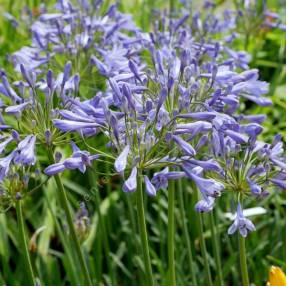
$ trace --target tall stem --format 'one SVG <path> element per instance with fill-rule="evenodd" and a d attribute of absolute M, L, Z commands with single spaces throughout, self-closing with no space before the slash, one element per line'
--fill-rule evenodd
<path fill-rule="evenodd" d="M 224 285 L 222 272 L 221 265 L 220 253 L 219 249 L 217 232 L 216 225 L 215 227 L 214 215 L 213 210 L 210 214 L 210 224 L 211 228 L 212 242 L 214 254 L 216 265 L 216 272 L 218 275 L 218 277 L 219 285 L 222 286 Z"/>
<path fill-rule="evenodd" d="M 108 233 L 107 229 L 108 229 L 106 221 L 107 221 L 107 218 L 104 218 L 102 214 L 100 206 L 101 204 L 101 200 L 99 192 L 99 189 L 96 187 L 97 185 L 98 178 L 95 172 L 91 170 L 88 170 L 88 175 L 90 182 L 90 188 L 94 188 L 95 200 L 97 206 L 99 223 L 100 229 L 102 233 L 104 249 L 107 260 L 107 266 L 109 275 L 111 279 L 111 285 L 115 285 L 116 283 L 115 275 L 115 271 L 110 258 L 110 252 L 109 239 L 107 233 Z M 96 169 L 97 165 L 94 165 L 95 169 Z M 108 217 L 108 215 L 105 216 Z"/>
<path fill-rule="evenodd" d="M 175 8 L 175 0 L 169 0 L 169 7 L 170 11 L 170 15 L 171 17 L 173 13 Z"/>
<path fill-rule="evenodd" d="M 19 233 L 19 237 L 23 254 L 24 261 L 26 270 L 27 278 L 29 285 L 34 286 L 35 284 L 34 276 L 32 266 L 30 257 L 27 244 L 25 233 L 24 223 L 22 211 L 21 201 L 17 199 L 16 204 L 16 209 L 18 225 Z"/>
<path fill-rule="evenodd" d="M 207 284 L 205 285 L 211 286 L 213 285 L 211 275 L 210 269 L 208 261 L 207 251 L 204 237 L 203 232 L 203 227 L 202 214 L 200 213 L 198 213 L 198 220 L 199 232 L 199 236 L 200 244 L 204 262 L 204 266 L 206 273 Z M 195 195 L 197 201 L 198 199 L 198 191 L 196 187 L 195 189 Z"/>
<path fill-rule="evenodd" d="M 199 238 L 202 252 L 204 263 L 204 267 L 206 272 L 207 284 L 208 286 L 212 286 L 213 285 L 211 275 L 210 269 L 208 261 L 207 252 L 205 241 L 203 233 L 203 227 L 202 214 L 200 213 L 198 214 L 199 230 Z"/>
<path fill-rule="evenodd" d="M 82 272 L 86 281 L 86 285 L 91 286 L 93 285 L 91 280 L 85 260 L 81 248 L 79 240 L 77 236 L 71 212 L 69 208 L 68 202 L 65 190 L 59 175 L 54 175 L 57 187 L 59 192 L 58 192 L 61 202 L 63 208 L 67 219 L 67 221 L 71 235 L 72 239 L 74 243 L 75 247 L 79 260 Z M 48 150 L 48 154 L 49 158 L 51 164 L 55 163 L 54 162 L 53 152 L 50 150 Z"/>
<path fill-rule="evenodd" d="M 195 272 L 195 266 L 194 262 L 193 257 L 191 246 L 190 238 L 188 232 L 188 228 L 186 219 L 185 214 L 185 209 L 183 197 L 182 178 L 179 180 L 178 181 L 178 189 L 179 205 L 180 209 L 182 226 L 183 230 L 183 234 L 185 241 L 187 249 L 188 256 L 189 262 L 190 271 L 191 275 L 192 283 L 193 286 L 197 286 L 198 285 Z"/>
<path fill-rule="evenodd" d="M 238 233 L 239 246 L 240 264 L 243 286 L 249 286 L 249 282 L 247 266 L 246 255 L 245 242 L 245 238 L 243 237 Z"/>
<path fill-rule="evenodd" d="M 104 246 L 105 254 L 107 258 L 107 264 L 108 270 L 111 280 L 111 285 L 116 285 L 116 281 L 114 271 L 114 267 L 112 266 L 112 262 L 110 258 L 110 253 L 109 240 L 107 234 L 105 219 L 102 216 L 100 206 L 100 197 L 98 191 L 99 190 L 96 190 L 95 195 L 96 203 L 98 207 L 98 212 L 99 224 L 101 228 L 103 237 L 103 242 Z"/>
<path fill-rule="evenodd" d="M 137 209 L 138 221 L 139 229 L 141 240 L 145 269 L 146 279 L 146 285 L 151 286 L 155 285 L 154 284 L 152 273 L 151 263 L 150 256 L 148 241 L 146 225 L 145 221 L 144 206 L 143 197 L 142 182 L 142 178 L 140 172 L 138 175 L 137 184 L 138 188 L 136 192 L 137 204 Z"/>
<path fill-rule="evenodd" d="M 169 276 L 169 285 L 171 286 L 175 286 L 176 284 L 175 271 L 175 265 L 174 244 L 174 215 L 175 195 L 175 182 L 176 181 L 172 180 L 169 182 L 168 195 L 168 258 L 169 270 L 168 268 Z"/>

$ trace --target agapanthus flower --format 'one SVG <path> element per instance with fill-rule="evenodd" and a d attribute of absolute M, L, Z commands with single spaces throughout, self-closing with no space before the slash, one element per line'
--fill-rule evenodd
<path fill-rule="evenodd" d="M 32 42 L 31 46 L 27 46 L 23 47 L 12 55 L 12 60 L 17 71 L 21 71 L 21 64 L 25 67 L 27 71 L 34 71 L 38 73 L 46 72 L 48 64 L 56 61 L 60 57 L 66 62 L 84 53 L 86 56 L 80 61 L 81 65 L 76 67 L 90 72 L 95 70 L 103 77 L 110 77 L 127 70 L 131 67 L 136 76 L 141 73 L 140 68 L 135 67 L 130 59 L 137 57 L 137 53 L 141 48 L 144 38 L 139 32 L 139 28 L 134 24 L 130 15 L 125 14 L 118 12 L 116 4 L 111 5 L 106 13 L 102 13 L 102 0 L 95 5 L 86 1 L 81 1 L 77 3 L 69 1 L 58 1 L 55 6 L 56 12 L 52 13 L 43 10 L 39 17 L 31 24 Z M 82 73 L 82 76 L 87 78 L 90 74 Z M 94 14 L 90 16 L 91 9 Z M 67 81 L 64 77 L 62 81 Z M 89 89 L 94 86 L 88 86 Z"/>
<path fill-rule="evenodd" d="M 184 172 L 174 171 L 169 171 L 169 169 L 167 166 L 166 168 L 159 172 L 154 173 L 154 175 L 151 181 L 154 186 L 155 186 L 156 190 L 163 189 L 167 189 L 169 180 L 174 180 L 179 179 L 185 177 L 185 173 Z"/>
<path fill-rule="evenodd" d="M 35 149 L 36 137 L 37 136 L 31 135 L 30 135 L 26 137 L 26 138 L 19 142 L 18 146 L 16 150 L 16 154 L 14 159 L 15 163 L 19 164 L 28 165 L 34 165 L 36 161 Z"/>
<path fill-rule="evenodd" d="M 195 208 L 195 209 L 197 212 L 201 212 L 206 213 L 212 211 L 214 206 L 215 200 L 215 198 L 207 196 L 204 196 L 203 199 L 202 199 L 196 203 Z"/>
<path fill-rule="evenodd" d="M 253 223 L 243 215 L 243 213 L 240 202 L 238 203 L 236 216 L 234 221 L 232 225 L 230 226 L 228 230 L 228 234 L 233 234 L 237 231 L 244 237 L 246 237 L 249 231 L 250 232 L 251 232 L 255 230 L 255 227 Z"/>
<path fill-rule="evenodd" d="M 283 179 L 278 176 L 285 168 L 282 146 L 277 138 L 269 145 L 256 139 L 263 130 L 261 124 L 265 118 L 262 114 L 254 116 L 241 114 L 240 110 L 241 102 L 249 100 L 259 105 L 265 106 L 271 103 L 267 97 L 268 83 L 260 80 L 258 70 L 248 68 L 250 57 L 245 51 L 234 50 L 230 41 L 225 40 L 227 36 L 232 36 L 236 22 L 231 17 L 237 13 L 229 11 L 221 18 L 211 15 L 203 20 L 198 13 L 192 17 L 187 13 L 178 19 L 164 19 L 161 24 L 156 23 L 154 31 L 147 35 L 134 28 L 128 20 L 128 30 L 134 32 L 133 37 L 119 37 L 120 31 L 126 25 L 120 21 L 113 23 L 114 11 L 107 17 L 111 22 L 104 28 L 99 17 L 97 25 L 91 29 L 99 29 L 103 34 L 102 42 L 95 45 L 96 52 L 90 56 L 89 64 L 96 67 L 104 79 L 106 89 L 88 98 L 80 98 L 77 87 L 69 91 L 63 97 L 66 104 L 60 109 L 54 110 L 53 125 L 62 132 L 74 133 L 81 138 L 103 135 L 112 155 L 104 153 L 103 158 L 114 159 L 114 170 L 121 175 L 124 181 L 122 189 L 126 192 L 135 192 L 137 187 L 138 176 L 143 176 L 147 194 L 154 196 L 159 189 L 167 189 L 168 181 L 187 177 L 198 188 L 200 200 L 196 205 L 196 211 L 207 212 L 212 210 L 218 197 L 229 192 L 236 200 L 238 196 L 247 197 L 251 194 L 254 199 L 263 198 L 274 185 L 283 186 Z M 74 169 L 78 166 L 74 161 L 81 163 L 84 158 L 87 162 L 89 157 L 72 157 L 45 169 L 57 173 L 67 168 Z M 92 39 L 90 31 L 77 37 L 81 49 L 89 49 Z M 62 87 L 62 83 L 73 79 L 65 80 L 65 74 L 70 75 L 70 66 L 67 65 L 58 86 Z M 49 26 L 58 16 L 45 16 L 41 19 Z M 62 47 L 62 53 L 78 53 L 77 48 L 66 52 L 66 47 Z M 76 33 L 63 25 L 66 33 Z M 75 9 L 75 26 L 79 17 Z M 144 58 L 140 57 L 139 50 L 144 51 Z M 115 40 L 119 42 L 112 49 L 111 46 Z M 49 79 L 47 86 L 51 86 L 53 81 Z M 68 96 L 76 91 L 77 96 Z M 59 31 L 54 35 L 57 40 Z M 149 55 L 150 61 L 144 61 Z M 61 14 L 64 9 L 60 8 Z"/>
<path fill-rule="evenodd" d="M 4 107 L 0 116 L 1 121 L 6 128 L 1 128 L 0 143 L 0 182 L 3 189 L 7 190 L 7 195 L 10 199 L 10 203 L 14 202 L 17 191 L 23 197 L 29 189 L 29 185 L 31 181 L 41 184 L 41 176 L 37 176 L 35 172 L 40 165 L 40 161 L 37 155 L 43 151 L 47 154 L 47 149 L 52 149 L 54 144 L 64 139 L 64 136 L 57 131 L 52 122 L 56 115 L 58 107 L 67 104 L 70 94 L 77 91 L 77 86 L 72 84 L 76 77 L 71 74 L 71 67 L 70 62 L 66 64 L 64 71 L 55 78 L 53 73 L 49 70 L 44 78 L 39 78 L 35 71 L 28 69 L 20 62 L 19 67 L 22 78 L 18 81 L 10 83 L 5 73 L 1 72 L 1 77 L 2 83 L 0 87 Z M 78 169 L 84 173 L 86 166 L 91 166 L 91 161 L 98 158 L 98 155 L 90 155 L 88 151 L 75 150 L 74 146 L 74 152 L 72 157 L 65 160 L 64 164 L 57 164 L 57 173 L 66 169 Z M 8 120 L 11 126 L 4 124 Z"/>
<path fill-rule="evenodd" d="M 0 160 L 0 180 L 2 181 L 8 174 L 10 170 L 10 165 L 15 156 L 15 152 L 11 152 L 8 156 L 4 157 L 3 156 Z"/>
<path fill-rule="evenodd" d="M 124 182 L 123 187 L 123 191 L 126 192 L 134 192 L 136 190 L 137 186 L 137 168 L 135 167 L 133 167 L 130 175 L 126 181 Z"/>
<path fill-rule="evenodd" d="M 50 176 L 55 175 L 67 169 L 71 170 L 78 169 L 80 172 L 85 173 L 86 169 L 87 166 L 91 166 L 92 161 L 98 159 L 100 155 L 92 155 L 87 151 L 81 151 L 76 144 L 72 141 L 71 140 L 71 144 L 73 151 L 73 152 L 72 156 L 62 161 L 51 165 L 44 170 L 45 174 Z"/>
<path fill-rule="evenodd" d="M 157 191 L 156 189 L 148 177 L 149 176 L 144 176 L 145 187 L 146 189 L 146 193 L 151 196 L 155 196 Z"/>
<path fill-rule="evenodd" d="M 124 171 L 127 165 L 127 158 L 130 150 L 130 146 L 128 145 L 126 146 L 125 146 L 121 153 L 117 158 L 114 165 L 115 165 L 115 167 L 116 171 L 120 173 Z"/>

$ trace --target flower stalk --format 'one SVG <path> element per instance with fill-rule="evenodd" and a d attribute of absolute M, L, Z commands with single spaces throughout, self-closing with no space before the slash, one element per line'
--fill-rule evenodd
<path fill-rule="evenodd" d="M 210 223 L 212 240 L 214 255 L 215 260 L 216 264 L 216 272 L 218 276 L 219 285 L 223 286 L 224 285 L 222 272 L 220 254 L 218 242 L 218 238 L 217 229 L 215 225 L 214 213 L 213 212 L 215 211 L 211 211 L 210 214 Z"/>
<path fill-rule="evenodd" d="M 199 211 L 198 216 L 198 221 L 199 239 L 201 248 L 204 264 L 206 276 L 206 285 L 210 286 L 214 285 L 213 284 L 211 276 L 210 267 L 208 261 L 208 256 L 206 247 L 205 240 L 203 232 L 203 224 L 202 215 Z M 198 200 L 198 190 L 199 189 L 195 188 L 195 192 L 196 200 Z"/>
<path fill-rule="evenodd" d="M 175 0 L 170 0 L 169 5 L 170 13 L 170 15 L 171 17 L 175 9 Z"/>
<path fill-rule="evenodd" d="M 23 252 L 23 256 L 25 265 L 28 283 L 32 286 L 35 285 L 35 281 L 31 261 L 27 244 L 25 232 L 24 221 L 22 211 L 21 200 L 16 200 L 16 209 L 18 225 L 19 234 L 19 238 L 21 246 Z"/>
<path fill-rule="evenodd" d="M 80 243 L 76 233 L 75 227 L 73 221 L 72 215 L 69 207 L 66 193 L 62 182 L 59 175 L 57 174 L 55 175 L 54 176 L 55 180 L 59 193 L 60 200 L 66 216 L 68 224 L 72 239 L 74 243 L 75 247 L 79 260 L 82 272 L 84 276 L 86 283 L 86 285 L 91 286 L 93 285 L 89 273 L 83 253 L 81 249 Z M 48 152 L 49 160 L 51 164 L 54 164 L 53 152 L 49 149 Z"/>
<path fill-rule="evenodd" d="M 195 264 L 193 259 L 193 255 L 191 247 L 191 245 L 188 228 L 185 215 L 185 209 L 183 197 L 182 178 L 181 180 L 178 180 L 178 192 L 179 192 L 178 196 L 179 200 L 179 206 L 181 215 L 181 219 L 183 231 L 183 234 L 185 241 L 187 249 L 188 256 L 189 262 L 190 271 L 191 275 L 192 283 L 193 286 L 197 286 L 198 285 L 196 277 L 195 268 Z"/>
<path fill-rule="evenodd" d="M 146 284 L 152 286 L 154 285 L 150 256 L 150 254 L 148 242 L 147 231 L 145 219 L 144 206 L 143 196 L 142 183 L 142 178 L 140 172 L 139 173 L 137 179 L 138 181 L 137 186 L 138 184 L 138 189 L 136 193 L 137 213 L 140 236 L 141 240 L 142 248 L 144 262 L 146 279 Z"/>
<path fill-rule="evenodd" d="M 174 220 L 174 216 L 175 196 L 175 181 L 171 180 L 169 184 L 168 191 L 168 258 L 169 270 L 168 268 L 169 276 L 169 285 L 171 286 L 175 286 L 176 284 L 175 269 L 175 261 L 174 240 L 174 227 L 175 229 Z"/>
<path fill-rule="evenodd" d="M 245 238 L 241 235 L 238 232 L 239 248 L 240 264 L 242 279 L 242 285 L 245 286 L 249 286 L 249 280 L 247 266 L 246 255 L 245 242 Z"/>

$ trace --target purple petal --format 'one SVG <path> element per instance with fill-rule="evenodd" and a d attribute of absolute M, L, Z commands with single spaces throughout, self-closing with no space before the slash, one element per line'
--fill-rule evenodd
<path fill-rule="evenodd" d="M 114 166 L 116 171 L 120 173 L 124 171 L 126 167 L 127 163 L 127 160 L 130 149 L 130 147 L 131 146 L 127 145 L 125 147 L 115 161 L 115 162 Z"/>

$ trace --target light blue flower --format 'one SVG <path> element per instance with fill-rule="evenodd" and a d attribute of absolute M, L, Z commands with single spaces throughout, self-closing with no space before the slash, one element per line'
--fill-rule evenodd
<path fill-rule="evenodd" d="M 253 223 L 248 219 L 244 217 L 240 202 L 238 203 L 236 216 L 234 221 L 232 225 L 230 226 L 228 230 L 228 234 L 232 235 L 233 234 L 237 231 L 244 237 L 246 237 L 249 231 L 250 232 L 251 232 L 255 230 L 255 227 Z"/>

